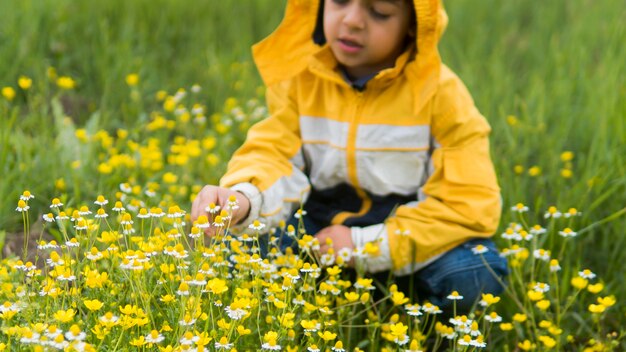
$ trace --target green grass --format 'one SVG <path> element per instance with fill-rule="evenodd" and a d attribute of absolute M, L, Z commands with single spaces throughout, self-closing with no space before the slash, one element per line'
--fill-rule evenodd
<path fill-rule="evenodd" d="M 152 97 L 161 88 L 171 93 L 196 83 L 204 87 L 199 99 L 207 108 L 207 116 L 221 111 L 227 97 L 237 97 L 241 102 L 256 96 L 261 82 L 250 57 L 250 46 L 271 32 L 282 17 L 284 1 L 271 0 L 201 1 L 184 3 L 164 0 L 146 1 L 0 0 L 0 86 L 15 86 L 18 75 L 32 76 L 35 94 L 19 93 L 12 105 L 0 98 L 0 229 L 18 231 L 22 218 L 13 211 L 19 194 L 27 188 L 38 196 L 33 208 L 45 209 L 46 201 L 57 195 L 53 182 L 62 177 L 71 185 L 80 183 L 81 197 L 75 203 L 92 199 L 98 192 L 110 192 L 112 185 L 92 169 L 78 173 L 71 171 L 70 163 L 78 157 L 80 146 L 71 144 L 74 129 L 86 127 L 89 131 L 127 129 L 138 139 L 151 111 L 159 106 Z M 441 43 L 442 59 L 464 80 L 480 109 L 493 126 L 492 149 L 501 184 L 505 211 L 501 229 L 513 218 L 507 208 L 520 201 L 530 206 L 538 220 L 550 204 L 565 210 L 572 206 L 584 212 L 577 229 L 588 227 L 624 209 L 626 202 L 626 93 L 624 74 L 626 70 L 626 4 L 621 0 L 590 1 L 584 0 L 542 2 L 540 6 L 526 1 L 458 0 L 446 2 L 450 23 Z M 588 267 L 598 274 L 617 297 L 626 297 L 621 264 L 626 261 L 625 216 L 592 227 L 579 238 L 567 257 L 573 267 Z M 75 92 L 59 93 L 45 75 L 50 65 L 61 75 L 70 75 L 79 83 Z M 140 102 L 131 99 L 124 78 L 131 72 L 140 73 Z M 571 178 L 561 178 L 560 171 L 566 166 L 559 154 L 572 150 Z M 624 326 L 626 309 L 620 301 L 614 317 L 614 327 Z M 233 146 L 220 150 L 221 164 L 205 180 L 215 180 Z M 541 174 L 532 178 L 526 171 L 535 165 L 541 168 Z M 57 99 L 65 110 L 54 113 L 51 101 Z M 190 184 L 202 184 L 202 171 L 197 171 Z M 167 170 L 183 174 L 185 169 L 171 167 Z M 63 115 L 69 115 L 71 124 L 62 124 Z M 517 124 L 509 124 L 508 115 L 516 116 Z M 523 166 L 523 174 L 513 172 L 516 165 Z M 232 143 L 240 141 L 241 133 Z"/>

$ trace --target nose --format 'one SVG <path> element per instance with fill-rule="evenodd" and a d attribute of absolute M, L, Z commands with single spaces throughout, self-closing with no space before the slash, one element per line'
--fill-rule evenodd
<path fill-rule="evenodd" d="M 358 2 L 354 1 L 352 4 L 345 9 L 346 11 L 343 19 L 343 23 L 347 26 L 352 29 L 362 29 L 364 26 L 364 16 L 362 7 Z"/>

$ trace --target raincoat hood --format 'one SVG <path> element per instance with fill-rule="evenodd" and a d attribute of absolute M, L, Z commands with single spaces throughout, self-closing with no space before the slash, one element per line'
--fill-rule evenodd
<path fill-rule="evenodd" d="M 323 49 L 324 45 L 320 44 L 321 7 L 322 0 L 288 0 L 285 15 L 282 22 L 274 32 L 262 41 L 253 46 L 253 57 L 262 78 L 268 86 L 291 78 L 307 68 L 313 56 Z M 405 66 L 407 76 L 418 90 L 427 93 L 435 89 L 438 81 L 441 63 L 437 47 L 438 42 L 447 24 L 447 17 L 440 0 L 413 0 L 416 17 L 416 33 L 415 40 L 416 54 L 414 59 Z"/>

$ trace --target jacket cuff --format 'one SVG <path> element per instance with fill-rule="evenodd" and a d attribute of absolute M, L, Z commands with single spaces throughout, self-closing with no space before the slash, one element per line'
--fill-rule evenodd
<path fill-rule="evenodd" d="M 351 236 L 358 254 L 362 253 L 366 243 L 373 242 L 378 245 L 379 250 L 379 254 L 375 256 L 368 255 L 363 258 L 359 259 L 365 263 L 365 268 L 367 272 L 372 273 L 391 270 L 393 268 L 393 264 L 391 258 L 386 225 L 382 224 L 377 224 L 365 227 L 351 227 Z"/>
<path fill-rule="evenodd" d="M 240 183 L 230 187 L 231 190 L 239 192 L 245 195 L 248 199 L 250 203 L 250 209 L 247 217 L 233 227 L 240 230 L 245 230 L 253 221 L 258 219 L 259 217 L 262 200 L 261 193 L 257 187 L 250 183 Z"/>

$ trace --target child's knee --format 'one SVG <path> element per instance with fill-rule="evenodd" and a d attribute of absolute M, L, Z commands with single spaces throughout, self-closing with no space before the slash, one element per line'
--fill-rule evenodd
<path fill-rule="evenodd" d="M 508 273 L 506 258 L 501 257 L 490 240 L 475 240 L 459 246 L 424 270 L 421 274 L 423 280 L 429 287 L 425 288 L 428 297 L 422 297 L 438 305 L 445 310 L 449 310 L 456 306 L 457 314 L 467 314 L 474 308 L 481 299 L 483 293 L 490 293 L 494 295 L 500 295 L 504 289 L 504 280 Z M 480 255 L 474 254 L 470 249 L 478 244 L 482 244 L 489 248 L 489 251 Z M 463 298 L 456 300 L 447 297 L 455 290 Z"/>

